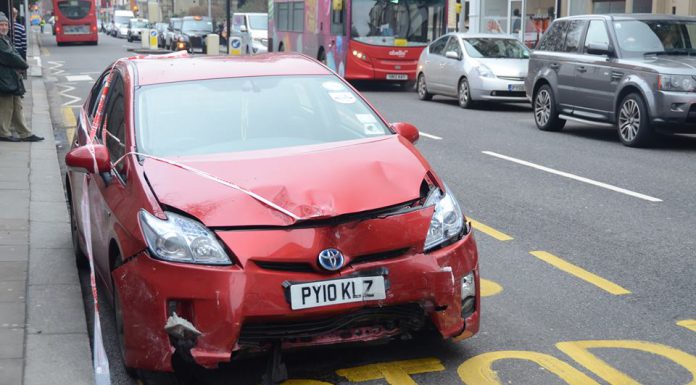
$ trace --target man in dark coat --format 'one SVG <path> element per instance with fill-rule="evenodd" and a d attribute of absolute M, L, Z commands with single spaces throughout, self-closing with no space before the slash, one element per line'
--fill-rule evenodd
<path fill-rule="evenodd" d="M 42 141 L 44 138 L 34 135 L 26 125 L 23 114 L 22 98 L 25 92 L 25 89 L 20 74 L 28 68 L 27 64 L 16 50 L 12 46 L 8 37 L 9 29 L 9 21 L 7 17 L 4 13 L 0 12 L 0 141 L 11 142 L 23 141 L 30 142 Z M 19 138 L 13 138 L 11 128 L 14 126 Z"/>

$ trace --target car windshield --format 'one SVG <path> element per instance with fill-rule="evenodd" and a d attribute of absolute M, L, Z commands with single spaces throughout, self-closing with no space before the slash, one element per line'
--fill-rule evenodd
<path fill-rule="evenodd" d="M 114 19 L 114 23 L 123 25 L 127 25 L 129 23 L 130 19 L 130 17 L 128 16 L 115 16 Z"/>
<path fill-rule="evenodd" d="M 354 40 L 373 45 L 392 46 L 423 46 L 443 34 L 445 30 L 445 0 L 355 0 L 351 3 L 352 15 L 351 35 Z"/>
<path fill-rule="evenodd" d="M 180 30 L 182 25 L 183 21 L 182 19 L 178 19 L 176 20 L 172 20 L 172 23 L 173 29 L 178 30 Z"/>
<path fill-rule="evenodd" d="M 148 23 L 145 21 L 132 21 L 131 24 L 132 28 L 147 28 Z"/>
<path fill-rule="evenodd" d="M 254 30 L 267 30 L 268 28 L 268 17 L 265 15 L 249 15 L 249 20 L 250 28 Z"/>
<path fill-rule="evenodd" d="M 136 106 L 136 136 L 138 151 L 156 156 L 180 156 L 249 151 L 335 142 L 390 135 L 390 131 L 362 99 L 333 75 L 325 76 L 278 76 L 233 78 L 183 82 L 145 86 L 138 90 Z"/>
<path fill-rule="evenodd" d="M 475 58 L 499 58 L 522 59 L 526 59 L 530 56 L 529 51 L 525 46 L 518 41 L 514 39 L 488 38 L 466 38 L 464 41 L 464 46 L 469 56 Z"/>
<path fill-rule="evenodd" d="M 193 19 L 191 20 L 184 20 L 181 28 L 183 32 L 199 31 L 208 32 L 213 32 L 213 25 L 210 20 L 202 19 L 199 20 Z"/>
<path fill-rule="evenodd" d="M 69 19 L 80 19 L 84 18 L 88 15 L 92 5 L 92 2 L 84 0 L 72 0 L 68 1 L 61 1 L 57 3 L 59 11 L 64 16 Z"/>
<path fill-rule="evenodd" d="M 669 55 L 696 54 L 696 22 L 676 20 L 631 20 L 627 21 L 614 21 L 618 46 L 624 56 L 641 56 L 647 54 L 665 54 Z"/>

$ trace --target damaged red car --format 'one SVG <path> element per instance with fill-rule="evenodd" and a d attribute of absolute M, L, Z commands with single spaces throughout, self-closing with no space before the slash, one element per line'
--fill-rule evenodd
<path fill-rule="evenodd" d="M 278 352 L 301 347 L 387 339 L 426 328 L 435 328 L 443 338 L 468 338 L 479 330 L 480 301 L 477 247 L 471 229 L 452 192 L 414 147 L 419 131 L 408 123 L 387 123 L 357 91 L 325 66 L 302 55 L 284 53 L 235 58 L 205 57 L 136 58 L 115 62 L 96 82 L 82 109 L 74 145 L 66 157 L 68 191 L 75 249 L 79 259 L 92 253 L 96 276 L 113 302 L 125 367 L 153 371 L 172 371 L 172 357 L 181 353 L 207 369 L 251 353 Z"/>

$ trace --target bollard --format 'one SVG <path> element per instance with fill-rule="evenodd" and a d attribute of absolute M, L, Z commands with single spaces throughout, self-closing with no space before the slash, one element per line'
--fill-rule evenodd
<path fill-rule="evenodd" d="M 141 47 L 146 49 L 149 48 L 149 37 L 148 39 L 149 34 L 149 30 L 146 29 L 146 30 L 141 31 Z"/>
<path fill-rule="evenodd" d="M 157 50 L 159 48 L 158 41 L 158 31 L 154 29 L 150 30 L 149 31 L 149 48 L 153 50 Z"/>
<path fill-rule="evenodd" d="M 237 36 L 231 36 L 229 40 L 230 48 L 229 53 L 230 51 L 230 55 L 238 56 L 242 55 L 242 48 L 241 50 L 242 41 L 241 37 Z"/>
<path fill-rule="evenodd" d="M 215 34 L 208 34 L 206 37 L 206 54 L 209 55 L 219 55 L 219 51 L 220 46 L 219 41 L 219 35 Z"/>

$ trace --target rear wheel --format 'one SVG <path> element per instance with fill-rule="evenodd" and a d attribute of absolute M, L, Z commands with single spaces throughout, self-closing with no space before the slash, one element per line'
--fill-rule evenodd
<path fill-rule="evenodd" d="M 428 92 L 427 87 L 425 76 L 422 72 L 418 77 L 417 82 L 417 89 L 418 95 L 420 100 L 431 100 L 433 96 L 432 94 Z"/>
<path fill-rule="evenodd" d="M 534 100 L 534 115 L 537 128 L 543 131 L 561 131 L 567 121 L 559 118 L 554 95 L 552 89 L 548 84 L 544 84 L 539 89 L 535 95 Z"/>
<path fill-rule="evenodd" d="M 624 98 L 619 106 L 617 115 L 618 117 L 618 122 L 617 126 L 620 140 L 625 145 L 631 147 L 641 147 L 647 145 L 651 140 L 653 136 L 652 128 L 650 127 L 648 114 L 642 97 L 636 93 L 631 93 Z"/>

